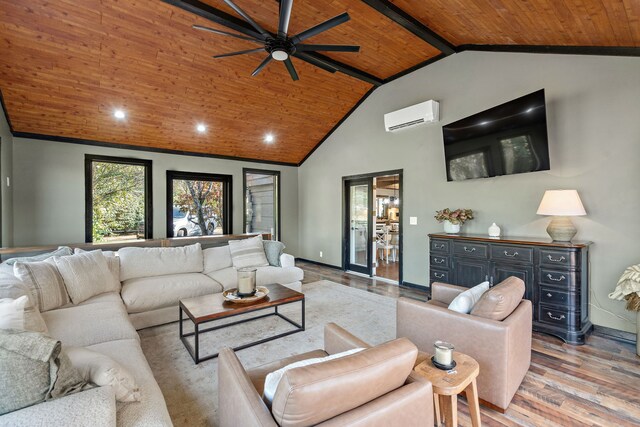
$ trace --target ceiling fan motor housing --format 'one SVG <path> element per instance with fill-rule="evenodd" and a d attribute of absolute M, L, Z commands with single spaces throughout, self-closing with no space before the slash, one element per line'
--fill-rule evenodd
<path fill-rule="evenodd" d="M 275 60 L 284 61 L 290 56 L 294 54 L 296 50 L 295 45 L 287 38 L 272 38 L 270 37 L 265 40 L 265 49 Z"/>

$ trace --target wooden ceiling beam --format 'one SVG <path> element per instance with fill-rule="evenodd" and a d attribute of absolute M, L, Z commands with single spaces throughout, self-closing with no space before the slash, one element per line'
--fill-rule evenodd
<path fill-rule="evenodd" d="M 197 0 L 161 0 L 164 2 L 188 11 L 208 20 L 235 30 L 241 33 L 257 38 L 262 38 L 248 23 L 225 12 L 202 2 Z M 359 69 L 323 55 L 313 52 L 298 52 L 295 56 L 301 57 L 302 54 L 307 57 L 311 57 L 319 61 L 327 64 L 338 71 L 373 85 L 380 86 L 383 84 L 383 80 Z"/>
<path fill-rule="evenodd" d="M 361 0 L 366 4 L 370 6 L 393 21 L 397 23 L 420 38 L 436 48 L 446 55 L 450 55 L 457 52 L 455 46 L 438 34 L 389 1 L 387 0 Z"/>

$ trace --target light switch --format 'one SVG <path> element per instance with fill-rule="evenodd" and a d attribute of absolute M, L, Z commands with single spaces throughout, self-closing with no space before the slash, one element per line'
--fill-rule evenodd
<path fill-rule="evenodd" d="M 410 219 L 410 225 L 416 225 L 418 224 L 417 217 L 412 217 L 408 218 Z"/>

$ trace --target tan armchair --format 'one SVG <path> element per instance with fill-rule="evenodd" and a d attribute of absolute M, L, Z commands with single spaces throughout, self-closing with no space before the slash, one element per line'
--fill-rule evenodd
<path fill-rule="evenodd" d="M 401 297 L 397 303 L 397 337 L 407 337 L 422 351 L 432 354 L 434 341 L 442 340 L 452 343 L 457 351 L 471 356 L 479 363 L 480 371 L 477 381 L 479 398 L 482 404 L 504 412 L 508 406 L 529 368 L 531 359 L 532 313 L 532 303 L 523 299 L 511 313 L 502 322 L 468 314 L 460 314 L 446 308 L 456 296 L 468 288 L 434 282 L 431 286 L 432 300 L 426 303 Z M 512 278 L 506 280 L 519 281 L 519 279 Z"/>
<path fill-rule="evenodd" d="M 219 418 L 221 427 L 242 426 L 326 426 L 431 426 L 434 422 L 432 384 L 412 372 L 418 352 L 417 348 L 408 339 L 398 339 L 375 347 L 371 347 L 332 322 L 324 328 L 325 348 L 288 358 L 252 369 L 245 370 L 232 349 L 223 349 L 219 355 Z M 300 360 L 329 355 L 360 347 L 366 350 L 345 357 L 317 364 L 294 368 L 287 371 L 278 386 L 270 409 L 263 400 L 262 395 L 265 378 L 268 373 Z"/>

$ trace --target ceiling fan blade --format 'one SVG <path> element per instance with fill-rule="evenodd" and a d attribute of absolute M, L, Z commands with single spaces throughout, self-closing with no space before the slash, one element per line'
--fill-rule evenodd
<path fill-rule="evenodd" d="M 213 58 L 219 58 L 233 56 L 245 54 L 255 53 L 260 52 L 264 52 L 264 48 L 256 48 L 258 49 L 253 49 L 240 51 L 229 53 L 217 55 L 214 55 Z"/>
<path fill-rule="evenodd" d="M 331 73 L 335 73 L 336 69 L 329 64 L 323 61 L 303 52 L 297 51 L 294 56 L 302 60 L 322 69 Z"/>
<path fill-rule="evenodd" d="M 295 45 L 303 41 L 320 33 L 328 30 L 334 27 L 350 20 L 350 15 L 346 12 L 339 15 L 315 26 L 308 29 L 291 38 L 291 39 Z"/>
<path fill-rule="evenodd" d="M 253 72 L 252 75 L 252 76 L 256 76 L 272 59 L 272 55 L 268 55 Z"/>
<path fill-rule="evenodd" d="M 300 44 L 295 47 L 301 51 L 324 51 L 347 52 L 359 52 L 361 46 L 349 45 L 314 45 Z"/>
<path fill-rule="evenodd" d="M 284 61 L 284 63 L 293 81 L 295 81 L 299 80 L 299 78 L 294 66 L 290 58 L 289 58 Z"/>
<path fill-rule="evenodd" d="M 235 11 L 246 21 L 256 29 L 259 33 L 265 37 L 271 36 L 271 35 L 258 24 L 238 6 L 230 0 L 224 0 L 226 4 L 230 6 Z"/>
<path fill-rule="evenodd" d="M 244 40 L 260 43 L 264 43 L 264 42 L 258 39 L 253 38 L 233 33 L 227 32 L 206 27 L 198 25 L 193 25 L 192 28 L 199 30 L 205 31 L 220 35 L 224 35 L 233 37 Z"/>
<path fill-rule="evenodd" d="M 279 22 L 278 31 L 278 36 L 282 37 L 286 37 L 288 29 L 293 4 L 293 0 L 280 0 Z"/>

